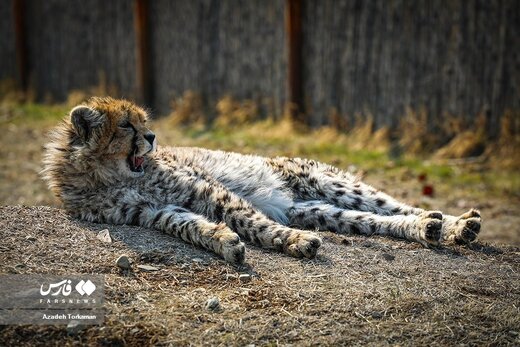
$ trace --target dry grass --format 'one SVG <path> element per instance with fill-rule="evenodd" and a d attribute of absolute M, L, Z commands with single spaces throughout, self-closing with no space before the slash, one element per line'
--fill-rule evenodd
<path fill-rule="evenodd" d="M 208 254 L 155 231 L 132 227 L 89 224 L 70 220 L 61 210 L 45 207 L 1 207 L 0 231 L 2 239 L 0 258 L 2 273 L 93 273 L 105 275 L 106 321 L 101 327 L 88 327 L 76 336 L 68 336 L 64 326 L 5 326 L 0 328 L 0 340 L 10 345 L 70 345 L 79 343 L 97 345 L 228 345 L 265 344 L 330 345 L 346 344 L 451 345 L 508 345 L 519 344 L 520 314 L 520 249 L 476 244 L 470 249 L 456 246 L 440 249 L 425 249 L 413 243 L 376 237 L 370 239 L 324 233 L 325 243 L 316 260 L 299 260 L 250 246 L 247 255 L 248 266 L 235 268 Z M 134 259 L 133 272 L 123 273 L 115 265 L 115 261 L 122 252 Z M 220 313 L 211 313 L 204 308 L 205 300 L 216 295 L 224 307 Z M 112 244 L 101 243 L 94 232 L 108 227 L 115 240 Z M 155 272 L 142 272 L 137 269 L 136 264 L 151 264 L 160 270 Z M 252 275 L 251 282 L 240 282 L 238 276 L 241 272 Z M 28 240 L 25 236 L 35 236 L 35 241 Z"/>

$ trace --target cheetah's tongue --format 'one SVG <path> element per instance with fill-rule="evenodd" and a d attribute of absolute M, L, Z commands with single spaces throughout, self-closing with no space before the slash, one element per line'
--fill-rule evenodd
<path fill-rule="evenodd" d="M 133 156 L 135 157 L 133 157 L 134 161 L 134 166 L 135 168 L 139 168 L 143 163 L 144 161 L 144 157 Z"/>

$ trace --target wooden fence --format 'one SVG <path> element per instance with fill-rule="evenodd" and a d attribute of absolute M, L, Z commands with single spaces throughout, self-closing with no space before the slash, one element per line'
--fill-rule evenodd
<path fill-rule="evenodd" d="M 396 125 L 407 108 L 426 110 L 432 119 L 454 116 L 470 119 L 481 113 L 486 114 L 490 129 L 497 131 L 500 118 L 506 110 L 520 111 L 520 1 L 512 0 L 491 1 L 485 0 L 262 0 L 110 0 L 7 0 L 0 2 L 0 79 L 16 79 L 21 87 L 32 87 L 40 98 L 65 99 L 70 91 L 97 85 L 102 81 L 118 90 L 119 95 L 140 101 L 161 114 L 168 112 L 172 98 L 190 90 L 200 93 L 207 105 L 212 106 L 224 95 L 231 95 L 238 99 L 254 99 L 272 113 L 280 113 L 288 101 L 296 104 L 304 121 L 312 125 L 326 124 L 332 112 L 352 122 L 356 113 L 373 116 L 377 126 Z"/>

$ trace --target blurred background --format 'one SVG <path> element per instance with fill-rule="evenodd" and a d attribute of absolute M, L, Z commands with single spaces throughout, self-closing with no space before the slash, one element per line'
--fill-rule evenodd
<path fill-rule="evenodd" d="M 45 133 L 67 114 L 67 110 L 92 95 L 107 95 L 131 99 L 148 108 L 156 120 L 155 125 L 161 144 L 199 146 L 266 155 L 304 156 L 328 162 L 362 176 L 369 182 L 411 203 L 456 214 L 472 206 L 480 207 L 488 220 L 483 238 L 520 244 L 520 151 L 520 2 L 515 0 L 490 1 L 486 0 L 417 1 L 391 0 L 185 0 L 88 0 L 5 0 L 0 2 L 0 126 L 3 134 L 0 140 L 0 204 L 57 204 L 38 177 Z"/>

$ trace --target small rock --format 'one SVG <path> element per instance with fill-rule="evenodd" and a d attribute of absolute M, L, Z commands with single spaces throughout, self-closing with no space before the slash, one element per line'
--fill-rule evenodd
<path fill-rule="evenodd" d="M 81 324 L 80 323 L 80 322 L 76 320 L 71 320 L 67 325 L 66 330 L 69 335 L 75 335 L 85 328 L 85 326 Z"/>
<path fill-rule="evenodd" d="M 217 311 L 221 310 L 221 307 L 220 302 L 218 297 L 214 297 L 207 300 L 205 306 L 206 309 L 212 311 Z"/>
<path fill-rule="evenodd" d="M 131 269 L 131 263 L 129 257 L 126 255 L 121 255 L 116 261 L 116 265 L 120 268 L 125 270 L 130 269 Z"/>
<path fill-rule="evenodd" d="M 202 263 L 204 262 L 203 259 L 199 258 L 193 258 L 192 261 L 196 263 Z"/>
<path fill-rule="evenodd" d="M 240 274 L 239 276 L 239 280 L 242 282 L 247 282 L 251 281 L 251 275 L 249 274 Z"/>
<path fill-rule="evenodd" d="M 147 265 L 137 265 L 137 269 L 138 268 L 141 270 L 149 272 L 154 271 L 158 271 L 159 269 L 153 266 Z"/>
<path fill-rule="evenodd" d="M 383 253 L 381 254 L 382 258 L 383 258 L 388 261 L 393 261 L 395 258 L 396 257 L 392 255 L 387 253 Z"/>
<path fill-rule="evenodd" d="M 112 241 L 112 239 L 108 229 L 104 229 L 104 230 L 99 231 L 97 235 L 97 238 L 103 242 L 107 243 L 111 243 Z"/>
<path fill-rule="evenodd" d="M 24 238 L 27 240 L 33 242 L 37 240 L 37 238 L 33 236 L 29 235 Z"/>
<path fill-rule="evenodd" d="M 224 277 L 226 280 L 234 280 L 238 278 L 239 277 L 235 274 L 225 274 Z"/>
<path fill-rule="evenodd" d="M 383 318 L 383 314 L 379 312 L 375 311 L 370 313 L 371 317 L 375 319 L 379 319 Z"/>

